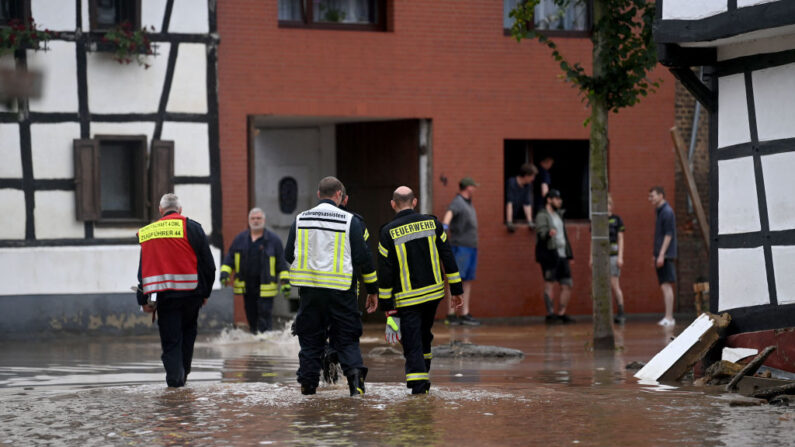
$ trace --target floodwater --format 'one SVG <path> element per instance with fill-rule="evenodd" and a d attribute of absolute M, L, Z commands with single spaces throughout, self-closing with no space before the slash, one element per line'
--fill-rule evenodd
<path fill-rule="evenodd" d="M 347 445 L 432 446 L 436 445 L 553 446 L 710 446 L 795 445 L 795 412 L 789 407 L 731 407 L 731 397 L 716 388 L 639 384 L 624 366 L 631 361 L 647 361 L 684 327 L 668 331 L 650 322 L 631 322 L 616 331 L 618 350 L 598 355 L 589 349 L 590 323 L 546 327 L 542 322 L 518 326 L 496 325 L 448 328 L 437 322 L 435 345 L 454 339 L 523 350 L 524 359 L 498 360 L 433 359 L 431 395 L 411 397 L 403 382 L 403 361 L 401 355 L 368 356 L 372 349 L 384 346 L 381 326 L 367 326 L 362 348 L 369 371 L 366 396 L 349 398 L 346 383 L 320 387 L 316 396 L 301 396 L 295 379 L 298 345 L 288 330 L 255 336 L 236 330 L 200 336 L 187 388 L 166 389 L 157 337 L 76 338 L 31 342 L 0 342 L 0 446 L 54 445 L 99 446 L 113 445 Z"/>

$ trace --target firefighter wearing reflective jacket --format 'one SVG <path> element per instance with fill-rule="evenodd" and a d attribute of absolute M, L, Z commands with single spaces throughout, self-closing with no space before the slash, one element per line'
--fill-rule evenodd
<path fill-rule="evenodd" d="M 377 276 L 371 255 L 365 243 L 360 222 L 350 213 L 339 208 L 343 193 L 343 184 L 335 177 L 326 177 L 318 184 L 318 196 L 320 203 L 315 207 L 298 215 L 289 232 L 285 250 L 285 258 L 290 264 L 290 283 L 299 287 L 300 304 L 295 323 L 295 330 L 300 343 L 298 378 L 302 394 L 315 394 L 319 381 L 322 354 L 325 348 L 325 341 L 328 333 L 331 347 L 336 351 L 344 373 L 347 378 L 351 395 L 364 394 L 367 370 L 364 366 L 359 345 L 362 329 L 354 282 L 354 268 L 359 270 L 368 293 L 367 310 L 371 313 L 377 309 Z"/>
<path fill-rule="evenodd" d="M 266 216 L 261 208 L 252 208 L 249 213 L 249 228 L 238 234 L 233 241 L 221 267 L 220 281 L 225 287 L 231 280 L 235 294 L 243 295 L 245 312 L 251 333 L 268 331 L 272 329 L 272 313 L 274 298 L 280 290 L 285 298 L 289 297 L 290 291 L 288 266 L 285 261 L 282 243 L 278 236 L 266 228 Z"/>
<path fill-rule="evenodd" d="M 417 201 L 412 190 L 402 185 L 393 194 L 391 205 L 396 214 L 394 219 L 382 227 L 380 232 L 378 277 L 379 281 L 379 307 L 386 312 L 387 318 L 385 337 L 389 343 L 401 342 L 404 352 L 407 387 L 411 389 L 413 394 L 427 394 L 430 388 L 431 344 L 433 337 L 431 330 L 438 305 L 445 294 L 445 278 L 449 284 L 454 307 L 461 308 L 463 288 L 457 266 L 441 223 L 433 216 L 421 214 L 414 211 Z"/>
<path fill-rule="evenodd" d="M 194 344 L 197 334 L 197 322 L 199 311 L 209 297 L 215 276 L 215 265 L 207 237 L 200 224 L 181 215 L 182 207 L 176 195 L 169 193 L 162 197 L 159 206 L 161 219 L 140 229 L 138 235 L 141 251 L 138 275 L 139 283 L 137 297 L 138 304 L 147 312 L 157 312 L 162 349 L 162 359 L 166 372 L 166 381 L 169 387 L 180 387 L 184 385 L 190 371 Z"/>

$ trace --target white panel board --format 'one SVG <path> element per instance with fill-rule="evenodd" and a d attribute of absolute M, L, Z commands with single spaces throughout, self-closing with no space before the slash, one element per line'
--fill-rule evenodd
<path fill-rule="evenodd" d="M 157 112 L 162 91 L 167 65 L 170 43 L 157 43 L 158 56 L 152 56 L 147 59 L 151 66 L 147 69 L 133 62 L 128 65 L 122 65 L 112 59 L 110 53 L 102 52 L 89 53 L 87 57 L 87 69 L 89 106 L 92 113 L 153 113 Z"/>
<path fill-rule="evenodd" d="M 663 3 L 663 11 L 662 16 L 663 20 L 692 20 L 706 18 L 724 12 L 728 11 L 727 0 L 665 0 Z"/>
<path fill-rule="evenodd" d="M 162 26 L 167 0 L 141 0 L 141 25 L 149 31 L 151 32 L 151 26 L 158 32 L 162 31 Z"/>
<path fill-rule="evenodd" d="M 205 34 L 209 33 L 209 27 L 208 4 L 207 0 L 175 0 L 174 3 L 169 28 L 169 32 L 178 33 L 182 33 Z"/>
<path fill-rule="evenodd" d="M 753 161 L 752 156 L 743 158 L 718 161 L 719 192 L 718 207 L 718 234 L 730 234 L 760 231 L 761 227 Z"/>
<path fill-rule="evenodd" d="M 757 128 L 760 141 L 764 141 L 795 137 L 795 63 L 783 65 L 752 72 Z"/>
<path fill-rule="evenodd" d="M 770 3 L 775 2 L 781 0 L 737 0 L 737 7 L 740 8 L 752 6 L 765 3 Z"/>
<path fill-rule="evenodd" d="M 48 123 L 44 124 L 31 124 L 31 138 L 33 169 L 34 177 L 38 179 L 67 178 L 74 178 L 74 170 L 73 140 L 80 138 L 80 125 L 76 123 Z"/>
<path fill-rule="evenodd" d="M 109 122 L 92 122 L 90 128 L 92 138 L 98 135 L 146 135 L 149 143 L 151 142 L 154 132 L 155 124 L 150 122 L 113 123 Z"/>
<path fill-rule="evenodd" d="M 76 220 L 75 191 L 36 191 L 35 200 L 36 205 L 34 209 L 35 231 L 37 239 L 84 238 L 85 234 L 84 223 Z"/>
<path fill-rule="evenodd" d="M 204 123 L 186 123 L 164 122 L 161 136 L 162 140 L 173 140 L 175 145 L 174 168 L 176 176 L 210 176 L 209 148 L 209 132 L 208 125 Z"/>
<path fill-rule="evenodd" d="M 3 223 L 0 227 L 0 239 L 25 239 L 26 214 L 26 206 L 23 191 L 12 189 L 0 189 L 0 213 Z"/>
<path fill-rule="evenodd" d="M 112 227 L 106 227 L 94 226 L 94 238 L 126 238 L 135 237 L 136 234 L 139 228 L 138 226 Z"/>
<path fill-rule="evenodd" d="M 31 14 L 39 28 L 57 31 L 72 31 L 76 30 L 76 21 L 75 0 L 32 0 L 30 6 L 31 10 Z"/>
<path fill-rule="evenodd" d="M 210 185 L 182 184 L 184 185 L 175 185 L 175 189 L 174 193 L 179 197 L 183 207 L 183 215 L 192 219 L 201 224 L 205 232 L 209 235 L 212 231 L 212 216 L 211 189 Z"/>
<path fill-rule="evenodd" d="M 745 85 L 744 75 L 742 73 L 719 78 L 719 87 L 718 142 L 718 148 L 750 142 L 750 129 L 748 115 L 748 104 Z"/>
<path fill-rule="evenodd" d="M 643 380 L 649 380 L 656 381 L 668 371 L 689 349 L 695 345 L 708 330 L 714 326 L 714 323 L 707 314 L 701 314 L 697 319 L 663 349 L 650 360 L 645 366 L 634 375 L 634 377 Z"/>
<path fill-rule="evenodd" d="M 139 245 L 121 245 L 117 246 L 61 247 L 13 248 L 0 248 L 0 271 L 15 281 L 0 281 L 0 295 L 68 294 L 129 293 L 131 286 L 136 284 L 140 250 Z M 219 272 L 220 249 L 210 246 L 216 265 L 216 280 Z M 218 289 L 219 285 L 217 279 L 213 288 Z"/>
<path fill-rule="evenodd" d="M 78 112 L 76 51 L 74 42 L 53 41 L 48 42 L 49 51 L 27 51 L 28 67 L 32 70 L 37 70 L 43 72 L 43 82 L 41 96 L 30 100 L 30 110 L 37 112 Z"/>
<path fill-rule="evenodd" d="M 789 50 L 795 48 L 795 34 L 788 34 L 786 35 L 769 37 L 756 39 L 719 46 L 717 50 L 717 60 L 722 61 L 752 55 L 767 53 L 771 53 Z"/>
<path fill-rule="evenodd" d="M 795 303 L 795 246 L 773 246 L 772 251 L 776 288 L 777 300 L 779 304 L 786 304 Z"/>
<path fill-rule="evenodd" d="M 795 197 L 793 193 L 795 186 L 795 152 L 788 152 L 761 157 L 769 222 L 770 231 L 795 229 Z"/>
<path fill-rule="evenodd" d="M 207 113 L 207 97 L 206 66 L 207 50 L 204 44 L 183 43 L 179 45 L 178 56 L 175 67 L 174 76 L 168 101 L 167 112 Z"/>
<path fill-rule="evenodd" d="M 768 304 L 770 303 L 763 248 L 761 247 L 746 249 L 718 249 L 719 297 L 719 311 L 751 306 Z"/>
<path fill-rule="evenodd" d="M 19 133 L 19 128 L 18 124 L 12 123 L 0 124 L 0 160 L 3 160 L 0 164 L 0 178 L 22 178 L 21 155 Z"/>

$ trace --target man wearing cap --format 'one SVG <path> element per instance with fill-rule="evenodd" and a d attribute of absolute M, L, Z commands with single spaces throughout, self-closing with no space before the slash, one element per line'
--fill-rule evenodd
<path fill-rule="evenodd" d="M 442 222 L 445 229 L 449 229 L 450 235 L 450 243 L 463 283 L 463 301 L 462 314 L 459 318 L 455 312 L 452 301 L 448 299 L 448 315 L 444 323 L 449 325 L 460 324 L 476 326 L 481 323 L 471 316 L 469 307 L 470 301 L 471 284 L 475 277 L 477 262 L 477 245 L 478 241 L 476 212 L 472 204 L 472 197 L 478 185 L 471 177 L 464 177 L 459 184 L 459 192 L 449 206 L 443 218 Z"/>
<path fill-rule="evenodd" d="M 544 284 L 544 297 L 547 314 L 546 323 L 571 323 L 575 321 L 565 313 L 571 294 L 572 281 L 570 265 L 570 261 L 573 257 L 563 220 L 562 199 L 559 191 L 551 188 L 546 195 L 546 206 L 536 215 L 536 233 L 537 237 L 535 254 L 536 258 L 542 269 Z M 554 282 L 560 283 L 560 302 L 557 314 L 554 309 L 553 290 Z"/>

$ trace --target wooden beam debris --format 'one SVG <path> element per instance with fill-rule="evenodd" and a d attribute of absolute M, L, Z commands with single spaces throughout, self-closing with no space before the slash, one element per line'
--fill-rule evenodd
<path fill-rule="evenodd" d="M 769 355 L 775 351 L 776 347 L 774 346 L 769 346 L 759 354 L 740 371 L 729 383 L 726 387 L 726 391 L 732 392 L 736 390 L 738 382 L 745 376 L 752 375 L 760 368 Z"/>

